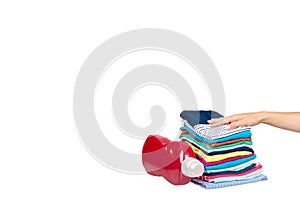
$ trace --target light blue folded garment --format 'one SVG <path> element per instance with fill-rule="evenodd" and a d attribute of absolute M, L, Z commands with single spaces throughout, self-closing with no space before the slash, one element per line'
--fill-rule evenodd
<path fill-rule="evenodd" d="M 239 165 L 247 162 L 251 160 L 254 160 L 256 158 L 256 154 L 254 154 L 248 157 L 243 158 L 231 161 L 219 164 L 210 166 L 204 166 L 205 170 L 205 171 L 210 170 L 222 169 L 231 167 Z"/>
<path fill-rule="evenodd" d="M 256 170 L 258 171 L 253 173 L 255 174 L 251 175 L 241 176 L 223 177 L 217 178 L 213 180 L 207 182 L 217 183 L 226 182 L 232 181 L 243 180 L 247 180 L 255 178 L 261 175 L 262 171 L 260 170 Z"/>
<path fill-rule="evenodd" d="M 213 189 L 226 187 L 231 186 L 240 185 L 249 183 L 253 183 L 261 181 L 267 180 L 267 176 L 260 174 L 260 175 L 250 179 L 242 180 L 232 181 L 216 183 L 212 183 L 204 181 L 197 179 L 192 179 L 191 183 L 192 182 L 196 184 L 199 185 L 204 188 L 209 189 Z"/>
<path fill-rule="evenodd" d="M 229 136 L 213 140 L 208 139 L 201 136 L 196 133 L 191 129 L 185 125 L 184 125 L 179 129 L 183 130 L 187 130 L 189 132 L 194 136 L 200 140 L 206 143 L 211 144 L 215 143 L 222 142 L 235 139 L 242 138 L 249 138 L 253 135 L 252 134 L 250 130 L 243 131 Z"/>

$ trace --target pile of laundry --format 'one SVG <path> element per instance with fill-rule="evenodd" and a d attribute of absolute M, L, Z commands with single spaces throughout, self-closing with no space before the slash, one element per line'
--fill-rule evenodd
<path fill-rule="evenodd" d="M 198 177 L 192 179 L 192 182 L 206 188 L 217 188 L 243 184 L 256 182 L 268 179 L 262 172 L 262 165 L 258 162 L 256 162 L 256 155 L 252 147 L 251 131 L 249 127 L 239 127 L 235 129 L 228 130 L 227 125 L 223 125 L 216 127 L 211 127 L 207 121 L 208 119 L 224 117 L 215 111 L 200 111 L 183 111 L 180 115 L 183 122 L 181 129 L 180 140 L 187 142 L 192 148 L 197 158 L 204 166 L 205 171 L 202 176 Z"/>

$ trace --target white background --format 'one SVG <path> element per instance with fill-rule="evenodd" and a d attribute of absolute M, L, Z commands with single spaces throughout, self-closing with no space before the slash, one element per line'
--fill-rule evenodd
<path fill-rule="evenodd" d="M 146 175 L 132 175 L 119 173 L 103 166 L 93 158 L 82 145 L 73 120 L 72 99 L 75 81 L 83 62 L 96 47 L 109 38 L 123 32 L 140 28 L 160 28 L 169 29 L 183 34 L 195 41 L 206 51 L 216 65 L 222 79 L 226 96 L 226 115 L 244 112 L 265 110 L 274 111 L 300 111 L 299 79 L 300 27 L 300 4 L 294 1 L 212 1 L 129 1 L 52 1 L 45 3 L 38 1 L 1 1 L 0 6 L 0 143 L 0 199 L 101 199 L 105 198 L 114 199 L 194 198 L 198 199 L 258 199 L 274 197 L 289 197 L 297 200 L 298 181 L 300 177 L 299 150 L 300 134 L 264 125 L 253 127 L 253 139 L 256 153 L 269 180 L 257 183 L 214 190 L 206 190 L 191 183 L 183 186 L 173 186 L 163 179 Z M 180 110 L 173 96 L 166 91 L 152 87 L 146 91 L 162 94 L 161 99 L 163 106 L 169 97 L 171 103 L 166 111 L 175 131 L 179 128 L 177 121 Z M 129 109 L 133 120 L 143 119 L 136 124 L 147 125 L 148 108 L 139 112 L 141 104 L 139 102 L 144 94 L 142 90 L 133 97 Z M 205 101 L 199 100 L 199 107 L 204 109 L 210 106 L 204 91 L 200 95 Z M 164 131 L 165 137 L 177 134 Z M 152 102 L 146 97 L 145 102 Z M 128 144 L 128 151 L 133 151 Z M 126 144 L 121 147 L 126 149 Z"/>

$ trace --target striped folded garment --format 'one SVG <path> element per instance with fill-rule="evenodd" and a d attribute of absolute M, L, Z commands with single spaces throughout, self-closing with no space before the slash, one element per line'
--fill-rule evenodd
<path fill-rule="evenodd" d="M 211 127 L 211 125 L 207 124 L 198 124 L 194 126 L 191 126 L 186 120 L 182 120 L 182 123 L 189 128 L 194 132 L 200 136 L 204 137 L 208 139 L 212 140 L 225 137 L 236 134 L 237 133 L 249 130 L 252 128 L 248 126 L 244 126 L 238 127 L 235 129 L 227 129 L 227 125 L 223 125 L 216 127 Z"/>
<path fill-rule="evenodd" d="M 212 139 L 202 135 L 198 134 L 192 129 L 186 125 L 184 125 L 180 128 L 182 132 L 184 130 L 186 130 L 187 131 L 195 137 L 199 139 L 203 142 L 210 144 L 218 143 L 220 142 L 224 142 L 230 140 L 242 138 L 251 138 L 252 134 L 250 130 L 246 130 L 241 132 L 238 132 L 234 134 L 223 137 L 215 138 L 217 139 Z"/>

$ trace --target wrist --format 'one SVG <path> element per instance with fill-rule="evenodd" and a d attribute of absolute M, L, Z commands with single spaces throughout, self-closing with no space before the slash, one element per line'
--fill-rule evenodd
<path fill-rule="evenodd" d="M 257 113 L 258 115 L 258 122 L 261 123 L 266 123 L 267 121 L 269 112 L 263 111 Z"/>

